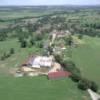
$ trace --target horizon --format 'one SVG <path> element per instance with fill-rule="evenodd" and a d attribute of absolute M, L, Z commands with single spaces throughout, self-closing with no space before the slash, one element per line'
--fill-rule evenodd
<path fill-rule="evenodd" d="M 27 7 L 35 7 L 42 6 L 40 7 L 45 6 L 100 6 L 100 4 L 96 5 L 98 4 L 94 5 L 76 5 L 72 4 L 74 5 L 69 4 L 65 5 L 64 4 L 62 5 L 0 5 L 0 7 L 11 7 L 9 6 L 16 7 L 14 6 L 18 7 L 22 7 L 20 6 Z"/>

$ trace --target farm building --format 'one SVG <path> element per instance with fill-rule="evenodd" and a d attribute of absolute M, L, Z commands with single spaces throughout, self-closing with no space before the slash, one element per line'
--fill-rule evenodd
<path fill-rule="evenodd" d="M 35 75 L 46 74 L 53 68 L 55 64 L 54 57 L 52 56 L 30 56 L 32 57 L 28 57 L 30 58 L 23 64 L 22 65 L 19 69 L 20 71 L 26 75 L 30 75 L 31 72 L 31 75 Z M 36 73 L 38 74 L 33 74 Z"/>
<path fill-rule="evenodd" d="M 71 35 L 71 33 L 67 30 L 65 31 L 61 30 L 61 31 L 53 30 L 50 35 L 51 35 L 51 36 L 55 34 L 57 38 L 60 38 Z"/>
<path fill-rule="evenodd" d="M 49 79 L 55 79 L 67 77 L 71 74 L 65 71 L 63 71 L 63 69 L 59 63 L 55 62 L 54 57 L 52 56 L 31 56 L 26 63 L 25 65 L 25 63 L 20 67 L 20 71 L 25 75 L 31 76 L 46 75 L 47 75 Z"/>
<path fill-rule="evenodd" d="M 29 58 L 26 62 L 21 65 L 24 66 L 35 68 L 43 68 L 41 67 L 49 68 L 53 66 L 54 61 L 54 57 L 52 56 L 47 57 L 49 56 L 33 56 Z"/>
<path fill-rule="evenodd" d="M 32 64 L 32 68 L 39 68 L 44 67 L 51 68 L 53 65 L 54 60 L 53 56 L 48 57 L 46 56 L 38 56 L 33 60 Z"/>
<path fill-rule="evenodd" d="M 52 72 L 48 73 L 48 79 L 58 79 L 68 77 L 72 74 L 71 73 L 66 71 L 59 71 L 57 72 Z"/>

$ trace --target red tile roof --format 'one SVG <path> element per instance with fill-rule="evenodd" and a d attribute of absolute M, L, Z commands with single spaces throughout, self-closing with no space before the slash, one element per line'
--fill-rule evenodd
<path fill-rule="evenodd" d="M 59 71 L 57 72 L 52 72 L 48 74 L 48 78 L 51 79 L 57 79 L 61 78 L 68 77 L 72 74 L 71 73 L 66 71 Z"/>

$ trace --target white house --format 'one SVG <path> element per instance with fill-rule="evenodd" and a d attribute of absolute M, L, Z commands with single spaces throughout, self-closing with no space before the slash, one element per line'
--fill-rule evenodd
<path fill-rule="evenodd" d="M 38 68 L 45 67 L 49 68 L 52 67 L 54 59 L 51 55 L 50 57 L 44 56 L 38 56 L 33 60 L 32 67 L 34 68 Z"/>

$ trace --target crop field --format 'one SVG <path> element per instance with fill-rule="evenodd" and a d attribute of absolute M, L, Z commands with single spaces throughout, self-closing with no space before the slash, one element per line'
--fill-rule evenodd
<path fill-rule="evenodd" d="M 0 12 L 0 18 L 5 19 L 12 19 L 26 17 L 31 17 L 40 16 L 46 14 L 50 14 L 47 12 L 42 12 L 44 13 L 30 11 L 26 10 L 24 11 L 8 11 Z"/>

